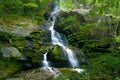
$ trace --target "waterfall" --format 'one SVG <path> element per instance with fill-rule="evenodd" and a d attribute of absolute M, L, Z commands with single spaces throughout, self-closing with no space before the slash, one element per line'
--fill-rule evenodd
<path fill-rule="evenodd" d="M 59 74 L 58 75 L 59 71 L 58 70 L 52 67 L 50 67 L 49 62 L 47 59 L 47 53 L 48 55 L 47 51 L 44 55 L 43 53 L 43 59 L 42 64 L 43 62 L 43 68 L 42 69 L 48 73 L 48 72 L 52 72 L 50 73 L 55 77 L 57 77 Z"/>
<path fill-rule="evenodd" d="M 59 9 L 58 2 L 55 2 L 55 6 L 54 6 L 54 9 L 53 12 L 51 13 L 51 17 L 49 18 L 49 20 L 51 22 L 52 25 L 50 26 L 49 30 L 51 31 L 51 40 L 52 40 L 52 43 L 53 45 L 58 45 L 61 47 L 65 50 L 67 57 L 70 64 L 70 65 L 72 68 L 79 67 L 79 63 L 77 59 L 77 58 L 71 49 L 68 48 L 67 46 L 69 45 L 67 40 L 65 36 L 65 34 L 63 38 L 62 34 L 59 33 L 54 30 L 54 25 L 56 20 L 57 15 L 58 15 L 59 11 L 61 10 Z M 64 38 L 64 39 L 63 39 Z"/>
<path fill-rule="evenodd" d="M 47 60 L 47 51 L 44 55 L 43 53 L 43 59 L 42 64 L 43 62 L 43 67 L 46 68 L 50 67 L 49 62 Z"/>

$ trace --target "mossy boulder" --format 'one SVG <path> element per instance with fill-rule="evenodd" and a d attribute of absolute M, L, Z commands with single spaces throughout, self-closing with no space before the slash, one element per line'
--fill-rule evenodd
<path fill-rule="evenodd" d="M 54 58 L 60 60 L 58 59 L 65 60 L 67 59 L 64 57 L 64 53 L 62 48 L 60 46 L 56 45 L 55 45 L 52 50 L 52 55 L 54 55 Z"/>
<path fill-rule="evenodd" d="M 26 36 L 27 42 L 26 46 L 23 48 L 23 54 L 28 58 L 30 58 L 28 59 L 32 62 L 32 66 L 42 66 L 38 64 L 40 64 L 40 63 L 43 59 L 43 54 L 47 52 L 48 48 L 49 45 L 50 47 L 49 39 L 47 38 L 49 38 L 46 32 L 41 30 L 35 32 L 33 32 L 28 36 Z"/>
<path fill-rule="evenodd" d="M 65 53 L 63 49 L 59 46 L 58 45 L 54 45 L 54 46 L 50 52 L 49 53 L 48 57 L 51 62 L 52 62 L 55 67 L 62 67 L 67 66 L 66 62 L 67 64 L 67 58 L 64 53 Z"/>
<path fill-rule="evenodd" d="M 54 29 L 57 31 L 66 35 L 71 35 L 69 34 L 79 32 L 80 29 L 79 28 L 80 25 L 84 25 L 86 22 L 85 18 L 80 14 L 76 12 L 72 12 L 71 10 L 71 12 L 67 12 L 61 11 L 59 14 L 59 15 L 56 20 Z"/>

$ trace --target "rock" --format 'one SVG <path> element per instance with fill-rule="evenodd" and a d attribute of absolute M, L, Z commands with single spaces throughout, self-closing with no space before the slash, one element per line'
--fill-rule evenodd
<path fill-rule="evenodd" d="M 72 12 L 76 12 L 84 16 L 88 14 L 89 14 L 90 10 L 88 9 L 73 9 Z"/>
<path fill-rule="evenodd" d="M 26 36 L 30 34 L 35 28 L 35 27 L 33 23 L 25 23 L 23 24 L 22 22 L 22 25 L 29 25 L 27 26 L 26 27 L 26 28 L 22 26 L 14 26 L 12 27 L 16 30 L 11 31 L 11 32 L 20 36 Z"/>
<path fill-rule="evenodd" d="M 44 17 L 47 21 L 51 15 L 49 14 L 52 12 L 47 12 L 44 14 Z"/>
<path fill-rule="evenodd" d="M 38 28 L 41 30 L 48 30 L 52 24 L 51 23 L 47 21 L 43 21 L 41 26 Z"/>
<path fill-rule="evenodd" d="M 42 66 L 42 63 L 39 63 L 42 61 L 43 57 L 43 53 L 47 53 L 46 52 L 48 48 L 49 45 L 50 47 L 49 38 L 46 31 L 42 30 L 38 30 L 38 31 L 33 32 L 28 36 L 26 37 L 27 41 L 25 47 L 23 49 L 23 53 L 27 58 L 29 60 L 28 63 L 29 61 L 32 65 L 32 67 L 35 67 Z"/>
<path fill-rule="evenodd" d="M 2 54 L 3 52 L 3 57 L 9 58 L 10 57 L 18 58 L 22 58 L 22 54 L 16 49 L 18 48 L 12 47 L 2 47 L 1 50 Z"/>
<path fill-rule="evenodd" d="M 67 64 L 67 58 L 64 53 L 65 53 L 63 49 L 59 46 L 58 45 L 54 45 L 54 46 L 51 51 L 50 53 L 49 51 L 48 58 L 52 63 L 55 63 L 53 65 L 56 67 L 63 67 L 67 66 L 66 62 Z"/>
<path fill-rule="evenodd" d="M 74 72 L 81 73 L 85 71 L 85 70 L 77 68 L 73 69 L 72 68 L 72 72 Z"/>
<path fill-rule="evenodd" d="M 70 35 L 71 33 L 75 33 L 80 31 L 79 25 L 80 26 L 81 25 L 85 25 L 86 21 L 84 17 L 82 16 L 84 15 L 82 15 L 77 12 L 72 11 L 70 12 L 66 12 L 62 11 L 59 13 L 59 17 L 58 15 L 56 20 L 54 29 L 58 32 L 62 33 L 66 35 Z"/>
<path fill-rule="evenodd" d="M 30 80 L 54 80 L 54 75 L 50 73 L 52 72 L 49 72 L 39 69 L 36 69 L 32 70 L 24 71 L 19 74 L 13 76 L 13 77 L 6 79 L 9 80 L 27 80 L 25 79 Z"/>
<path fill-rule="evenodd" d="M 44 67 L 41 69 L 45 75 L 54 77 L 54 78 L 60 75 L 61 74 L 59 70 L 57 68 L 49 67 Z"/>
<path fill-rule="evenodd" d="M 8 23 L 10 24 L 5 23 L 5 25 L 0 25 L 0 31 L 4 32 L 13 33 L 19 36 L 27 36 L 28 35 L 35 30 L 36 30 L 37 26 L 38 25 L 36 25 L 30 21 L 22 22 L 22 21 L 18 23 Z"/>

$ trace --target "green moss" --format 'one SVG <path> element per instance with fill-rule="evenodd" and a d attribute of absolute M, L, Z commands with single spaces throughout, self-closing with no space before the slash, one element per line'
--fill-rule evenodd
<path fill-rule="evenodd" d="M 21 70 L 21 63 L 20 63 L 15 59 L 4 59 L 0 60 L 0 79 L 3 78 L 8 77 L 14 74 L 15 73 L 16 73 Z"/>
<path fill-rule="evenodd" d="M 65 56 L 64 58 L 64 53 L 61 47 L 57 45 L 55 45 L 52 50 L 52 54 L 55 59 L 60 60 L 66 60 Z"/>
<path fill-rule="evenodd" d="M 30 35 L 31 37 L 29 45 L 23 48 L 23 54 L 32 60 L 33 63 L 39 63 L 40 61 L 40 59 L 41 61 L 43 57 L 42 54 L 47 52 L 47 49 L 45 45 L 44 44 L 45 42 L 43 37 L 44 37 L 48 36 L 46 34 L 46 32 L 42 31 L 35 31 L 37 32 L 32 32 Z M 29 39 L 28 38 L 28 40 L 29 40 Z"/>
<path fill-rule="evenodd" d="M 120 42 L 120 36 L 118 36 L 115 38 L 116 42 Z"/>
<path fill-rule="evenodd" d="M 120 64 L 120 61 L 118 53 L 117 55 L 114 53 L 96 53 L 92 52 L 94 53 L 88 53 L 91 54 L 87 56 L 90 57 L 88 59 L 90 64 L 91 65 L 86 67 L 87 72 L 91 75 L 89 75 L 91 80 L 95 80 L 93 79 L 98 80 L 104 79 L 107 80 L 113 80 L 117 77 L 119 77 L 120 66 L 119 68 Z"/>
<path fill-rule="evenodd" d="M 9 42 L 9 40 L 12 36 L 12 35 L 6 32 L 4 32 L 0 31 L 0 38 L 1 36 L 0 41 L 3 42 Z"/>
<path fill-rule="evenodd" d="M 26 44 L 26 39 L 23 37 L 18 36 L 14 35 L 13 35 L 10 42 L 10 45 L 15 47 L 19 49 L 22 49 Z"/>

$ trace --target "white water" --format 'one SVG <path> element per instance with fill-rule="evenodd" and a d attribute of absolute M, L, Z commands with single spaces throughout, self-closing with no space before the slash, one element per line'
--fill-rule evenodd
<path fill-rule="evenodd" d="M 58 45 L 61 46 L 65 51 L 68 58 L 68 61 L 69 61 L 70 65 L 73 69 L 74 67 L 79 67 L 79 63 L 74 53 L 73 53 L 73 51 L 67 47 L 69 45 L 68 42 L 65 36 L 63 37 L 63 35 L 55 31 L 54 29 L 54 24 L 55 24 L 56 17 L 58 14 L 60 10 L 59 9 L 58 3 L 56 2 L 55 7 L 54 7 L 54 11 L 51 13 L 51 16 L 50 19 L 49 19 L 52 24 L 49 29 L 51 31 L 51 40 L 52 40 L 52 43 L 53 45 Z M 51 20 L 51 19 L 53 19 Z M 64 39 L 63 39 L 64 38 Z"/>
<path fill-rule="evenodd" d="M 51 72 L 51 75 L 52 73 L 54 77 L 57 77 L 58 75 L 55 70 L 58 70 L 52 67 L 50 67 L 49 62 L 47 59 L 47 53 L 48 55 L 47 51 L 44 55 L 43 53 L 43 59 L 42 64 L 43 62 L 43 68 L 42 68 L 44 71 Z"/>
<path fill-rule="evenodd" d="M 49 62 L 47 60 L 47 52 L 42 56 L 44 56 L 43 59 L 43 67 L 46 68 L 50 67 L 49 64 Z"/>

